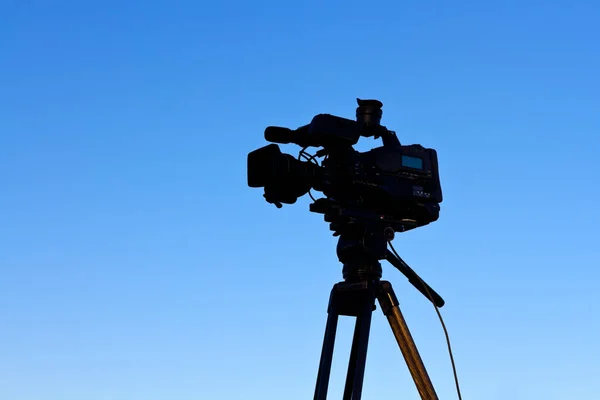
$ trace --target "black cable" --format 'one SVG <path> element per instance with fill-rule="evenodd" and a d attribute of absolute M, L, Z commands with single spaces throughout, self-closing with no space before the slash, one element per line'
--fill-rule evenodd
<path fill-rule="evenodd" d="M 449 335 L 440 311 L 438 307 L 436 306 L 432 296 L 427 286 L 420 277 L 416 275 L 423 285 L 427 294 L 427 296 L 432 303 L 440 321 L 445 335 L 449 354 L 452 366 L 455 383 L 458 397 L 459 400 L 462 400 L 458 377 L 455 363 L 451 346 Z M 390 241 L 388 241 L 389 246 L 396 257 L 401 258 Z"/>
<path fill-rule="evenodd" d="M 305 147 L 300 150 L 298 157 L 298 160 L 302 160 L 300 159 L 303 158 L 308 162 L 309 162 L 313 163 L 320 167 L 318 160 L 316 159 L 317 155 L 316 154 L 312 155 L 306 152 L 307 147 Z M 309 197 L 314 201 L 312 202 L 316 202 L 316 200 L 312 194 L 311 190 L 309 190 L 308 193 Z"/>

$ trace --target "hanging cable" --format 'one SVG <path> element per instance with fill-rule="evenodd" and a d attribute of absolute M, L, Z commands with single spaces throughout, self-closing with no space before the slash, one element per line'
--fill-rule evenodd
<path fill-rule="evenodd" d="M 423 282 L 421 278 L 416 275 L 423 285 L 427 294 L 427 296 L 432 303 L 440 321 L 445 335 L 446 340 L 451 363 L 453 371 L 454 378 L 458 399 L 462 400 L 460 388 L 457 371 L 453 355 L 452 349 L 448 332 L 439 308 L 435 304 L 433 297 L 430 292 L 427 285 Z M 401 258 L 390 241 L 388 241 L 389 246 L 396 257 Z"/>

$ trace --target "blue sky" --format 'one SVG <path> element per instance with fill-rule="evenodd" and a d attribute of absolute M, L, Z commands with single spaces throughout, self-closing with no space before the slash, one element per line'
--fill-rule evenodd
<path fill-rule="evenodd" d="M 356 97 L 380 99 L 384 104 L 383 123 L 398 133 L 403 144 L 418 143 L 438 149 L 444 200 L 439 222 L 398 236 L 394 244 L 406 261 L 447 300 L 442 311 L 451 334 L 464 399 L 554 399 L 595 398 L 600 390 L 600 322 L 598 290 L 600 165 L 597 154 L 600 143 L 600 51 L 599 4 L 591 1 L 418 2 L 414 1 L 275 2 L 207 1 L 52 2 L 4 0 L 0 6 L 0 398 L 9 400 L 304 399 L 312 397 L 331 286 L 342 278 L 333 238 L 321 216 L 308 212 L 308 198 L 279 210 L 263 201 L 261 191 L 246 186 L 246 153 L 265 144 L 262 132 L 267 125 L 298 127 L 322 112 L 353 118 Z M 451 370 L 442 331 L 432 306 L 387 264 L 383 276 L 392 282 L 440 398 L 455 398 Z M 378 311 L 374 316 L 363 398 L 419 398 L 384 317 Z M 331 382 L 331 399 L 341 396 L 353 321 L 342 321 Z M 357 148 L 365 150 L 378 144 L 364 138 Z"/>

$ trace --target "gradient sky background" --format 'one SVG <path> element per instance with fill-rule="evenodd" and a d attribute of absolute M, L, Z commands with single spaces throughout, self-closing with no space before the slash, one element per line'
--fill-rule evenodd
<path fill-rule="evenodd" d="M 402 1 L 277 2 L 107 1 L 100 2 L 4 0 L 0 7 L 0 398 L 5 400 L 312 399 L 331 286 L 342 278 L 333 239 L 322 216 L 308 212 L 308 198 L 279 210 L 263 201 L 261 190 L 246 187 L 246 153 L 265 144 L 262 132 L 267 125 L 301 126 L 319 112 L 354 118 L 355 97 L 381 99 L 384 103 L 383 124 L 396 131 L 404 144 L 417 143 L 438 149 L 444 198 L 439 222 L 398 236 L 394 243 L 407 262 L 447 300 L 442 311 L 449 329 L 465 399 L 593 399 L 600 393 L 599 230 L 600 148 L 600 4 L 592 1 Z M 441 400 L 456 398 L 444 336 L 432 306 L 388 264 L 383 275 L 392 282 Z M 384 316 L 377 311 L 374 316 L 363 399 L 419 398 Z M 340 326 L 330 396 L 341 398 L 353 321 L 347 318 Z M 365 138 L 358 148 L 368 149 L 377 143 Z"/>

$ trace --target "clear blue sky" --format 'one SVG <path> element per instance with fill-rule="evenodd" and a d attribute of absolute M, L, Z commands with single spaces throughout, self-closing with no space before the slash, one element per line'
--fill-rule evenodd
<path fill-rule="evenodd" d="M 403 143 L 419 143 L 438 150 L 444 196 L 439 222 L 398 236 L 394 243 L 407 262 L 447 299 L 443 311 L 451 336 L 465 399 L 592 399 L 600 397 L 599 227 L 600 149 L 600 5 L 592 1 L 429 1 L 247 2 L 237 1 L 55 2 L 4 0 L 0 5 L 0 399 L 13 400 L 311 399 L 323 335 L 329 289 L 342 277 L 333 238 L 321 216 L 308 211 L 308 198 L 280 210 L 264 202 L 260 190 L 246 187 L 246 154 L 265 143 L 262 132 L 267 125 L 300 126 L 322 111 L 353 118 L 356 96 L 384 101 L 383 123 L 396 131 Z M 431 305 L 387 264 L 383 276 L 392 281 L 441 400 L 456 398 L 442 330 Z M 419 398 L 384 317 L 378 310 L 374 317 L 363 398 Z M 341 397 L 353 321 L 341 323 L 331 387 L 331 399 Z M 365 138 L 358 148 L 367 149 L 376 144 Z"/>

